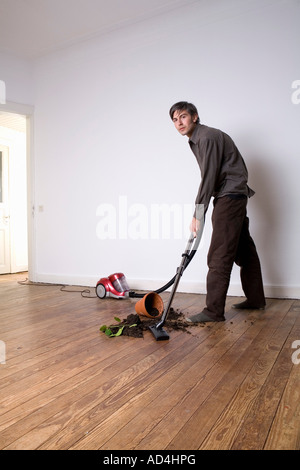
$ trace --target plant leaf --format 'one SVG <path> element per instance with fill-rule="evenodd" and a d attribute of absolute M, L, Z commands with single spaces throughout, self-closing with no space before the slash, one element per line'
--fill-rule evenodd
<path fill-rule="evenodd" d="M 116 336 L 116 337 L 121 335 L 123 331 L 123 328 L 125 327 L 122 327 L 118 330 L 119 331 L 111 336 Z"/>
<path fill-rule="evenodd" d="M 119 327 L 118 331 L 115 333 L 113 333 L 112 328 L 116 328 L 118 326 L 114 325 L 110 325 L 108 328 L 105 324 L 100 327 L 100 331 L 104 332 L 108 337 L 116 337 L 121 335 L 125 326 L 132 327 L 137 326 L 137 324 L 133 324 L 131 325 L 125 325 L 121 327 Z M 121 322 L 120 318 L 116 317 L 113 319 L 119 323 Z"/>

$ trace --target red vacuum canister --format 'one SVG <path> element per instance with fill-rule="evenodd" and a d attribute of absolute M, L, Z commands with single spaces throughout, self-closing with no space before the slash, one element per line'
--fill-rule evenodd
<path fill-rule="evenodd" d="M 102 299 L 106 297 L 120 298 L 120 299 L 129 297 L 129 287 L 126 280 L 124 273 L 115 273 L 103 278 L 102 278 L 97 282 L 96 289 L 96 293 L 99 298 Z"/>

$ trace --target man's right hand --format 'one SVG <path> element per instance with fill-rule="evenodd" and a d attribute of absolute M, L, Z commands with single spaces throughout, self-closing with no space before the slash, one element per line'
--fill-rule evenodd
<path fill-rule="evenodd" d="M 193 218 L 190 225 L 190 232 L 194 234 L 195 239 L 200 228 L 200 220 L 199 220 L 194 217 Z"/>

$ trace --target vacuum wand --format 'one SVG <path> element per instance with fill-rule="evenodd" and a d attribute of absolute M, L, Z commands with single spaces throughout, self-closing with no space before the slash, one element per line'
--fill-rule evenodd
<path fill-rule="evenodd" d="M 175 279 L 171 293 L 168 302 L 167 306 L 163 313 L 162 317 L 158 323 L 154 325 L 149 327 L 150 330 L 157 341 L 164 340 L 168 340 L 169 336 L 167 332 L 162 328 L 167 318 L 179 283 L 186 266 L 189 262 L 189 259 L 191 255 L 191 249 L 194 241 L 198 246 L 203 230 L 203 225 L 197 236 L 196 242 L 193 234 L 190 235 L 185 252 L 182 255 L 182 260 L 180 265 L 177 269 Z"/>

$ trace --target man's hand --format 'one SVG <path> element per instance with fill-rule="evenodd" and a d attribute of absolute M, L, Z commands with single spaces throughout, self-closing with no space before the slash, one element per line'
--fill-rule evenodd
<path fill-rule="evenodd" d="M 200 220 L 199 220 L 194 217 L 193 218 L 190 225 L 190 232 L 194 234 L 195 239 L 200 228 Z"/>

